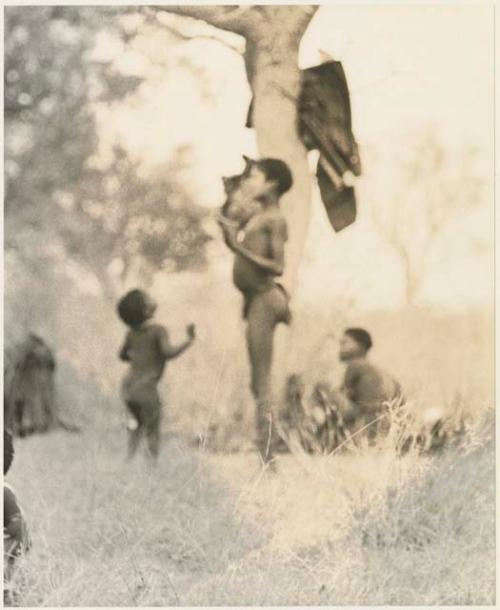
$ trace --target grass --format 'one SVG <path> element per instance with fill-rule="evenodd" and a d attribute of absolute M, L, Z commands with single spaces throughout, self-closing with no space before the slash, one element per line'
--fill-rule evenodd
<path fill-rule="evenodd" d="M 298 454 L 281 456 L 276 475 L 261 469 L 253 452 L 226 453 L 194 448 L 189 440 L 209 429 L 209 422 L 225 422 L 226 440 L 236 445 L 251 436 L 247 389 L 231 368 L 245 365 L 234 351 L 235 333 L 223 345 L 207 334 L 199 339 L 212 347 L 211 357 L 203 360 L 201 347 L 171 367 L 164 447 L 158 467 L 152 469 L 142 457 L 130 464 L 124 463 L 125 432 L 120 404 L 89 376 L 85 377 L 68 358 L 59 370 L 61 400 L 86 425 L 82 435 L 59 432 L 18 440 L 16 460 L 8 478 L 17 489 L 32 531 L 33 548 L 18 567 L 19 606 L 302 605 L 492 605 L 495 601 L 495 470 L 490 320 L 473 314 L 454 320 L 423 312 L 396 316 L 378 314 L 359 321 L 387 340 L 373 357 L 387 365 L 396 350 L 405 355 L 391 360 L 417 408 L 438 402 L 467 416 L 468 430 L 460 446 L 429 457 L 411 452 L 400 459 L 389 441 L 377 448 L 353 449 L 329 457 Z M 315 337 L 308 333 L 311 378 L 331 360 L 330 348 L 314 352 L 322 334 L 332 329 L 320 328 Z M 242 431 L 231 433 L 236 422 Z"/>

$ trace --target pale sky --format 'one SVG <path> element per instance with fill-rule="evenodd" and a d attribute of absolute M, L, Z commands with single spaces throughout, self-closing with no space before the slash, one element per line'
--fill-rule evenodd
<path fill-rule="evenodd" d="M 362 150 L 376 151 L 379 165 L 368 166 L 358 186 L 359 222 L 344 232 L 335 235 L 324 221 L 324 213 L 316 192 L 302 291 L 304 298 L 315 299 L 329 289 L 332 298 L 345 291 L 353 291 L 360 307 L 390 306 L 398 303 L 402 292 L 398 263 L 378 239 L 374 228 L 363 214 L 375 185 L 379 193 L 381 180 L 397 182 L 395 171 L 397 157 L 420 130 L 431 126 L 452 151 L 472 143 L 480 149 L 484 176 L 493 177 L 493 21 L 491 8 L 471 5 L 372 6 L 358 5 L 321 6 L 303 40 L 300 57 L 302 68 L 318 63 L 320 48 L 343 62 L 351 92 L 354 132 Z M 218 43 L 202 39 L 180 44 L 169 54 L 170 67 L 145 62 L 139 53 L 123 54 L 110 40 L 102 39 L 98 51 L 119 56 L 122 67 L 149 76 L 132 102 L 101 116 L 101 134 L 104 143 L 119 137 L 148 167 L 161 169 L 177 145 L 188 144 L 194 146 L 193 173 L 201 205 L 220 206 L 222 193 L 220 176 L 240 171 L 242 154 L 255 154 L 254 136 L 244 125 L 250 95 L 241 57 Z M 493 195 L 491 182 L 482 208 L 449 231 L 434 254 L 430 273 L 421 295 L 426 301 L 457 307 L 491 302 L 492 292 Z M 204 86 L 212 95 L 208 102 L 195 75 L 181 66 L 171 67 L 182 56 L 206 72 Z M 477 239 L 485 238 L 488 248 L 475 256 L 461 246 L 472 232 Z M 142 53 L 161 59 L 162 41 L 144 38 L 141 44 Z M 332 280 L 325 289 L 324 274 Z"/>
<path fill-rule="evenodd" d="M 360 141 L 371 141 L 375 138 L 402 135 L 401 131 L 421 123 L 433 123 L 449 138 L 460 142 L 463 136 L 472 138 L 482 145 L 492 145 L 493 109 L 493 17 L 492 7 L 457 4 L 453 6 L 419 5 L 374 6 L 370 5 L 330 6 L 321 8 L 303 40 L 302 59 L 304 66 L 315 62 L 315 49 L 319 47 L 342 60 L 350 84 L 356 132 Z"/>

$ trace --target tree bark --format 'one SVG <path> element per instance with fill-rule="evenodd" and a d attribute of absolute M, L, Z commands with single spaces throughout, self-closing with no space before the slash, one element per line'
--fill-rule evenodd
<path fill-rule="evenodd" d="M 297 126 L 298 118 L 296 105 L 292 98 L 297 99 L 300 93 L 301 76 L 298 64 L 298 53 L 299 39 L 284 35 L 276 35 L 276 25 L 268 24 L 265 30 L 256 42 L 247 41 L 247 72 L 253 95 L 253 122 L 256 132 L 257 144 L 261 157 L 272 157 L 281 159 L 287 163 L 292 171 L 294 183 L 292 189 L 282 198 L 281 206 L 287 220 L 289 235 L 286 252 L 286 262 L 283 282 L 289 291 L 293 294 L 303 252 L 309 224 L 312 189 L 306 151 L 298 135 Z"/>

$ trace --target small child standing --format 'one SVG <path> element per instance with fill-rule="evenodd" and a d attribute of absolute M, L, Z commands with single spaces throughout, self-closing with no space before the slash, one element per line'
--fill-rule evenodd
<path fill-rule="evenodd" d="M 14 593 L 12 589 L 11 582 L 17 558 L 30 548 L 30 540 L 26 523 L 20 506 L 14 491 L 8 484 L 4 483 L 4 603 L 11 603 Z M 14 449 L 12 435 L 8 431 L 4 429 L 4 477 L 10 469 L 14 455 Z"/>
<path fill-rule="evenodd" d="M 177 357 L 191 345 L 195 337 L 195 328 L 193 324 L 187 325 L 187 340 L 178 346 L 173 346 L 170 342 L 167 330 L 163 326 L 150 322 L 156 309 L 156 305 L 147 293 L 141 290 L 136 289 L 127 293 L 118 303 L 118 313 L 123 322 L 130 327 L 119 355 L 120 359 L 130 363 L 130 367 L 122 382 L 122 397 L 132 417 L 129 423 L 129 438 L 128 453 L 129 459 L 135 455 L 141 436 L 145 434 L 150 455 L 155 461 L 158 456 L 160 437 L 161 403 L 157 385 L 163 374 L 166 361 Z"/>

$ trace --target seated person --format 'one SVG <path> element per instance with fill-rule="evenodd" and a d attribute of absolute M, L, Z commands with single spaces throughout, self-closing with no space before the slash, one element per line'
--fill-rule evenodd
<path fill-rule="evenodd" d="M 385 405 L 392 403 L 402 404 L 403 398 L 401 387 L 387 372 L 372 363 L 368 358 L 368 353 L 372 346 L 372 340 L 370 334 L 362 328 L 347 328 L 344 333 L 340 344 L 339 359 L 347 365 L 342 386 L 337 390 L 329 390 L 327 398 L 329 405 L 335 409 L 336 425 L 345 428 L 351 435 L 366 427 L 366 436 L 372 440 L 379 434 L 387 430 L 389 422 L 383 415 Z M 325 395 L 325 388 L 315 387 L 314 396 Z M 319 420 L 318 424 L 324 424 L 324 418 L 316 408 L 313 412 Z"/>

